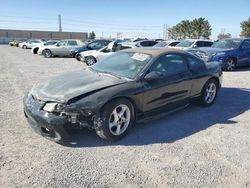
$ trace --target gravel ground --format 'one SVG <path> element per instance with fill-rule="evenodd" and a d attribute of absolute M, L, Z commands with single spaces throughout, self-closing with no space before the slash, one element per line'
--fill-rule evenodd
<path fill-rule="evenodd" d="M 250 72 L 250 68 L 243 68 L 235 72 L 224 73 L 224 79 L 223 86 L 214 105 L 208 108 L 204 108 L 194 105 L 161 119 L 138 125 L 121 141 L 114 143 L 109 143 L 100 139 L 93 131 L 85 130 L 71 133 L 77 138 L 79 143 L 73 147 L 63 146 L 50 141 L 34 133 L 28 126 L 23 114 L 22 98 L 29 89 L 36 83 L 63 72 L 82 68 L 85 65 L 70 58 L 55 58 L 47 59 L 31 54 L 30 50 L 24 50 L 16 47 L 0 46 L 0 161 L 0 187 L 123 187 L 235 187 L 250 187 Z"/>

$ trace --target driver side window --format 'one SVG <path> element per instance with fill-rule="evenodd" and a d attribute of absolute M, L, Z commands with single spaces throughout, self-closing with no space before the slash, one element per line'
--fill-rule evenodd
<path fill-rule="evenodd" d="M 88 47 L 93 50 L 99 49 L 103 47 L 101 43 L 99 42 L 93 42 L 89 44 L 88 43 Z"/>
<path fill-rule="evenodd" d="M 184 72 L 188 70 L 187 64 L 184 58 L 179 54 L 168 54 L 162 56 L 156 60 L 150 69 L 150 72 L 154 71 L 159 72 L 165 76 L 169 76 Z"/>
<path fill-rule="evenodd" d="M 62 41 L 58 43 L 60 47 L 61 46 L 65 46 L 67 41 Z"/>
<path fill-rule="evenodd" d="M 246 40 L 242 43 L 241 48 L 245 50 L 247 49 L 250 49 L 250 40 Z"/>

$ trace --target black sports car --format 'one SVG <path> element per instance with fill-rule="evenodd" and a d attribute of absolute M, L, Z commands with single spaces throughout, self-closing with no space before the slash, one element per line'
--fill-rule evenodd
<path fill-rule="evenodd" d="M 202 60 L 187 52 L 175 49 L 161 48 L 136 48 L 120 51 L 112 55 L 92 66 L 80 71 L 68 73 L 54 78 L 44 83 L 39 84 L 33 88 L 24 99 L 24 111 L 29 123 L 34 130 L 43 136 L 57 142 L 71 141 L 68 130 L 74 127 L 88 127 L 94 129 L 101 138 L 113 141 L 122 138 L 134 124 L 136 120 L 144 120 L 156 115 L 169 113 L 185 107 L 194 99 L 198 99 L 202 105 L 207 106 L 212 105 L 221 86 L 221 78 L 222 72 L 220 67 L 217 62 L 207 64 Z"/>

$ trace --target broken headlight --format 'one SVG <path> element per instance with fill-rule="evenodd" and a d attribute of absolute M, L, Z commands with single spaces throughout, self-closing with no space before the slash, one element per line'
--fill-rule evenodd
<path fill-rule="evenodd" d="M 44 111 L 51 112 L 62 112 L 64 110 L 65 106 L 64 104 L 49 102 L 45 104 L 43 108 Z"/>

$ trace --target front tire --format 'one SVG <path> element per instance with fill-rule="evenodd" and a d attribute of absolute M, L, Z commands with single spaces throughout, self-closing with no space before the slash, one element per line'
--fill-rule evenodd
<path fill-rule="evenodd" d="M 25 45 L 22 46 L 23 49 L 27 49 L 27 46 Z"/>
<path fill-rule="evenodd" d="M 109 141 L 115 141 L 120 139 L 125 136 L 134 123 L 134 110 L 133 106 L 129 100 L 125 99 L 118 99 L 116 100 L 109 102 L 111 103 L 106 104 L 101 113 L 101 126 L 99 126 L 96 130 L 97 135 L 100 137 Z"/>
<path fill-rule="evenodd" d="M 201 96 L 200 98 L 200 102 L 202 106 L 209 106 L 213 104 L 217 96 L 218 91 L 219 87 L 218 81 L 214 79 L 211 79 L 207 81 L 202 90 Z"/>
<path fill-rule="evenodd" d="M 225 71 L 234 71 L 236 68 L 236 61 L 234 59 L 230 58 L 226 61 L 224 68 Z"/>
<path fill-rule="evenodd" d="M 45 58 L 49 58 L 52 57 L 52 52 L 50 50 L 46 49 L 45 50 L 44 49 L 42 53 Z"/>
<path fill-rule="evenodd" d="M 88 66 L 90 66 L 96 63 L 97 62 L 96 58 L 93 57 L 93 56 L 89 56 L 85 58 L 85 61 Z"/>
<path fill-rule="evenodd" d="M 33 50 L 33 54 L 37 54 L 37 53 L 39 49 L 40 48 L 36 48 L 34 49 Z"/>
<path fill-rule="evenodd" d="M 80 53 L 76 54 L 76 57 L 77 61 L 82 61 L 81 55 L 79 54 Z"/>

